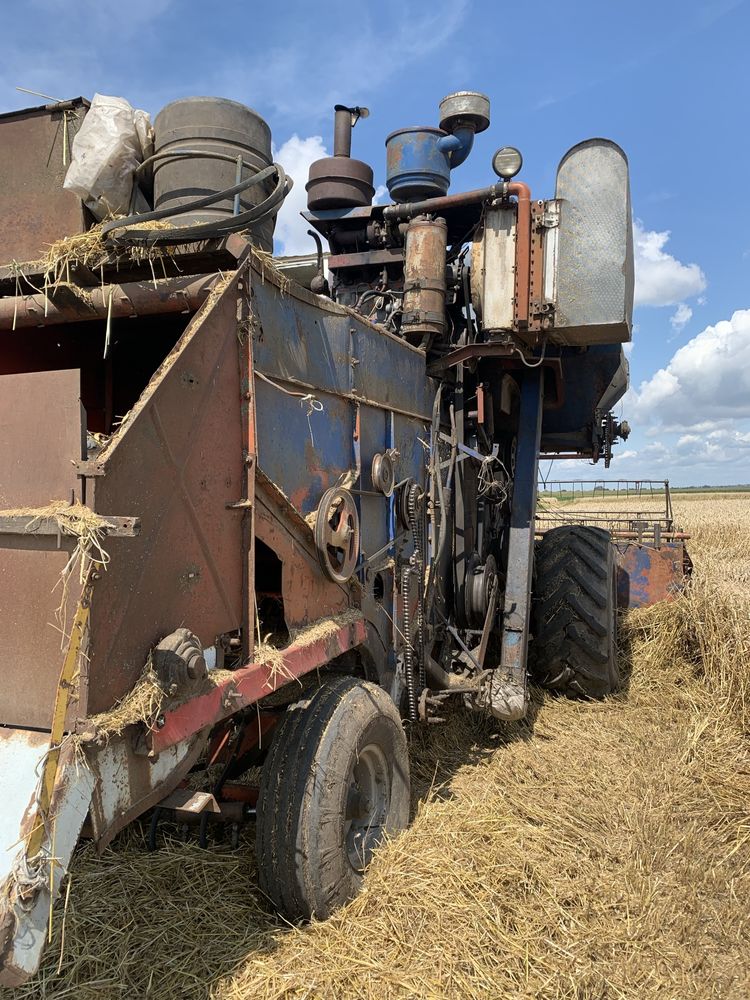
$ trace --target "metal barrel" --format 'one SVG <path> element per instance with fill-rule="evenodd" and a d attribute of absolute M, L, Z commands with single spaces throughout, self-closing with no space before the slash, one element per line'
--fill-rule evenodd
<path fill-rule="evenodd" d="M 229 155 L 233 160 L 190 157 L 176 157 L 156 160 L 154 164 L 154 209 L 182 206 L 197 198 L 229 188 L 237 183 L 236 159 L 239 155 L 255 174 L 272 163 L 271 131 L 267 123 L 251 108 L 230 100 L 206 97 L 189 97 L 170 103 L 159 112 L 154 123 L 156 155 L 180 148 Z M 234 199 L 230 197 L 192 213 L 173 217 L 175 224 L 206 223 L 223 220 L 235 213 Z M 264 200 L 273 189 L 273 181 L 269 180 L 250 187 L 240 195 L 239 212 L 247 211 Z M 249 228 L 255 244 L 269 252 L 273 251 L 273 235 L 276 219 L 274 215 Z M 242 169 L 242 180 L 248 177 L 247 169 Z"/>

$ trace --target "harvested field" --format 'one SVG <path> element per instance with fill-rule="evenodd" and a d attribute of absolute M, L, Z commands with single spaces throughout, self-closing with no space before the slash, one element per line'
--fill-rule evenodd
<path fill-rule="evenodd" d="M 52 942 L 41 974 L 25 988 L 2 996 L 87 1000 L 134 997 L 175 998 L 464 998 L 743 998 L 750 995 L 750 758 L 747 739 L 750 722 L 750 494 L 674 496 L 677 520 L 695 535 L 690 549 L 695 565 L 694 584 L 677 602 L 633 613 L 622 623 L 622 654 L 628 673 L 624 692 L 603 703 L 572 702 L 537 694 L 529 720 L 509 727 L 457 714 L 445 726 L 416 731 L 412 738 L 415 820 L 410 830 L 380 851 L 368 872 L 363 894 L 327 923 L 291 928 L 274 917 L 256 887 L 250 827 L 238 852 L 218 844 L 207 851 L 174 840 L 153 856 L 144 852 L 144 831 L 131 827 L 99 859 L 85 846 L 74 862 L 70 895 L 57 908 Z"/>

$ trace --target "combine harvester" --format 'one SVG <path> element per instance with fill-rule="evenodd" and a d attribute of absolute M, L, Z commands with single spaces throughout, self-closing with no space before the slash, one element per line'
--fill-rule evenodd
<path fill-rule="evenodd" d="M 126 824 L 150 811 L 150 840 L 157 847 L 160 819 L 194 824 L 204 844 L 213 825 L 255 819 L 261 887 L 289 918 L 325 917 L 356 892 L 375 846 L 409 821 L 409 764 L 403 723 L 437 722 L 448 699 L 503 720 L 521 720 L 528 707 L 527 651 L 533 635 L 532 677 L 569 692 L 601 697 L 618 687 L 616 640 L 617 571 L 638 564 L 640 604 L 649 599 L 649 568 L 659 563 L 659 596 L 681 587 L 684 540 L 672 532 L 615 539 L 602 527 L 557 525 L 535 541 L 539 458 L 574 457 L 609 463 L 614 443 L 628 431 L 611 416 L 629 378 L 621 346 L 631 336 L 633 249 L 627 160 L 615 143 L 597 138 L 576 145 L 561 159 L 554 198 L 536 201 L 518 179 L 521 153 L 503 146 L 492 159 L 496 181 L 478 190 L 448 195 L 451 172 L 470 154 L 475 134 L 490 127 L 489 100 L 479 93 L 459 92 L 441 101 L 439 127 L 403 128 L 386 138 L 388 205 L 373 205 L 373 171 L 351 155 L 352 128 L 367 109 L 336 106 L 334 155 L 311 166 L 306 217 L 318 252 L 305 259 L 272 259 L 274 218 L 292 182 L 271 158 L 271 130 L 253 110 L 225 99 L 186 99 L 163 108 L 153 125 L 119 99 L 73 100 L 0 116 L 0 337 L 0 641 L 1 657 L 0 984 L 20 984 L 38 968 L 55 900 L 80 837 L 104 847 Z M 246 773 L 260 766 L 255 788 Z"/>

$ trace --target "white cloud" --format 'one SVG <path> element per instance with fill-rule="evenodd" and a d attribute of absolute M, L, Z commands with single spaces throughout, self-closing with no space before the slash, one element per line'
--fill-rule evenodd
<path fill-rule="evenodd" d="M 635 305 L 659 306 L 677 305 L 685 300 L 701 293 L 706 287 L 706 279 L 700 267 L 696 263 L 684 264 L 664 250 L 670 236 L 668 231 L 661 232 L 646 230 L 637 219 L 633 226 L 635 266 Z"/>
<path fill-rule="evenodd" d="M 679 303 L 675 312 L 670 318 L 670 324 L 676 333 L 680 333 L 692 317 L 693 313 L 691 307 L 682 302 Z"/>
<path fill-rule="evenodd" d="M 704 429 L 717 423 L 750 418 L 750 309 L 736 311 L 731 318 L 707 327 L 675 353 L 667 365 L 628 394 L 628 404 L 637 421 L 652 425 L 689 430 L 698 426 Z"/>
<path fill-rule="evenodd" d="M 350 0 L 339 16 L 321 17 L 319 5 L 308 5 L 305 13 L 296 9 L 294 30 L 283 45 L 269 45 L 261 59 L 249 60 L 246 55 L 224 59 L 215 67 L 212 86 L 216 93 L 252 93 L 254 103 L 274 118 L 283 117 L 308 120 L 315 124 L 332 112 L 334 103 L 368 104 L 387 82 L 408 72 L 418 72 L 418 65 L 453 41 L 469 9 L 470 0 L 436 0 L 429 7 L 404 0 L 382 0 L 377 6 L 358 0 Z"/>
<path fill-rule="evenodd" d="M 293 255 L 313 252 L 315 248 L 312 239 L 307 233 L 310 226 L 299 214 L 307 208 L 307 194 L 305 189 L 310 163 L 328 155 L 321 136 L 317 135 L 301 138 L 295 133 L 279 149 L 274 151 L 275 158 L 294 181 L 294 186 L 284 202 L 278 216 L 275 233 L 276 253 L 282 255 Z"/>

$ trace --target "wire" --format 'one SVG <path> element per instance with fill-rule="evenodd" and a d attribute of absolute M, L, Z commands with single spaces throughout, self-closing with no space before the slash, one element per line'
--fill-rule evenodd
<path fill-rule="evenodd" d="M 314 449 L 314 439 L 311 421 L 311 415 L 315 412 L 323 412 L 325 406 L 311 393 L 303 393 L 287 389 L 261 372 L 256 370 L 254 375 L 288 396 L 300 398 L 300 405 L 307 403 L 307 410 L 306 415 L 311 439 L 311 443 Z"/>
<path fill-rule="evenodd" d="M 518 347 L 514 346 L 513 345 L 512 350 L 519 355 L 524 366 L 532 369 L 540 367 L 544 360 L 546 351 L 547 341 L 545 340 L 542 349 L 541 357 L 534 363 L 529 363 L 522 352 Z"/>

